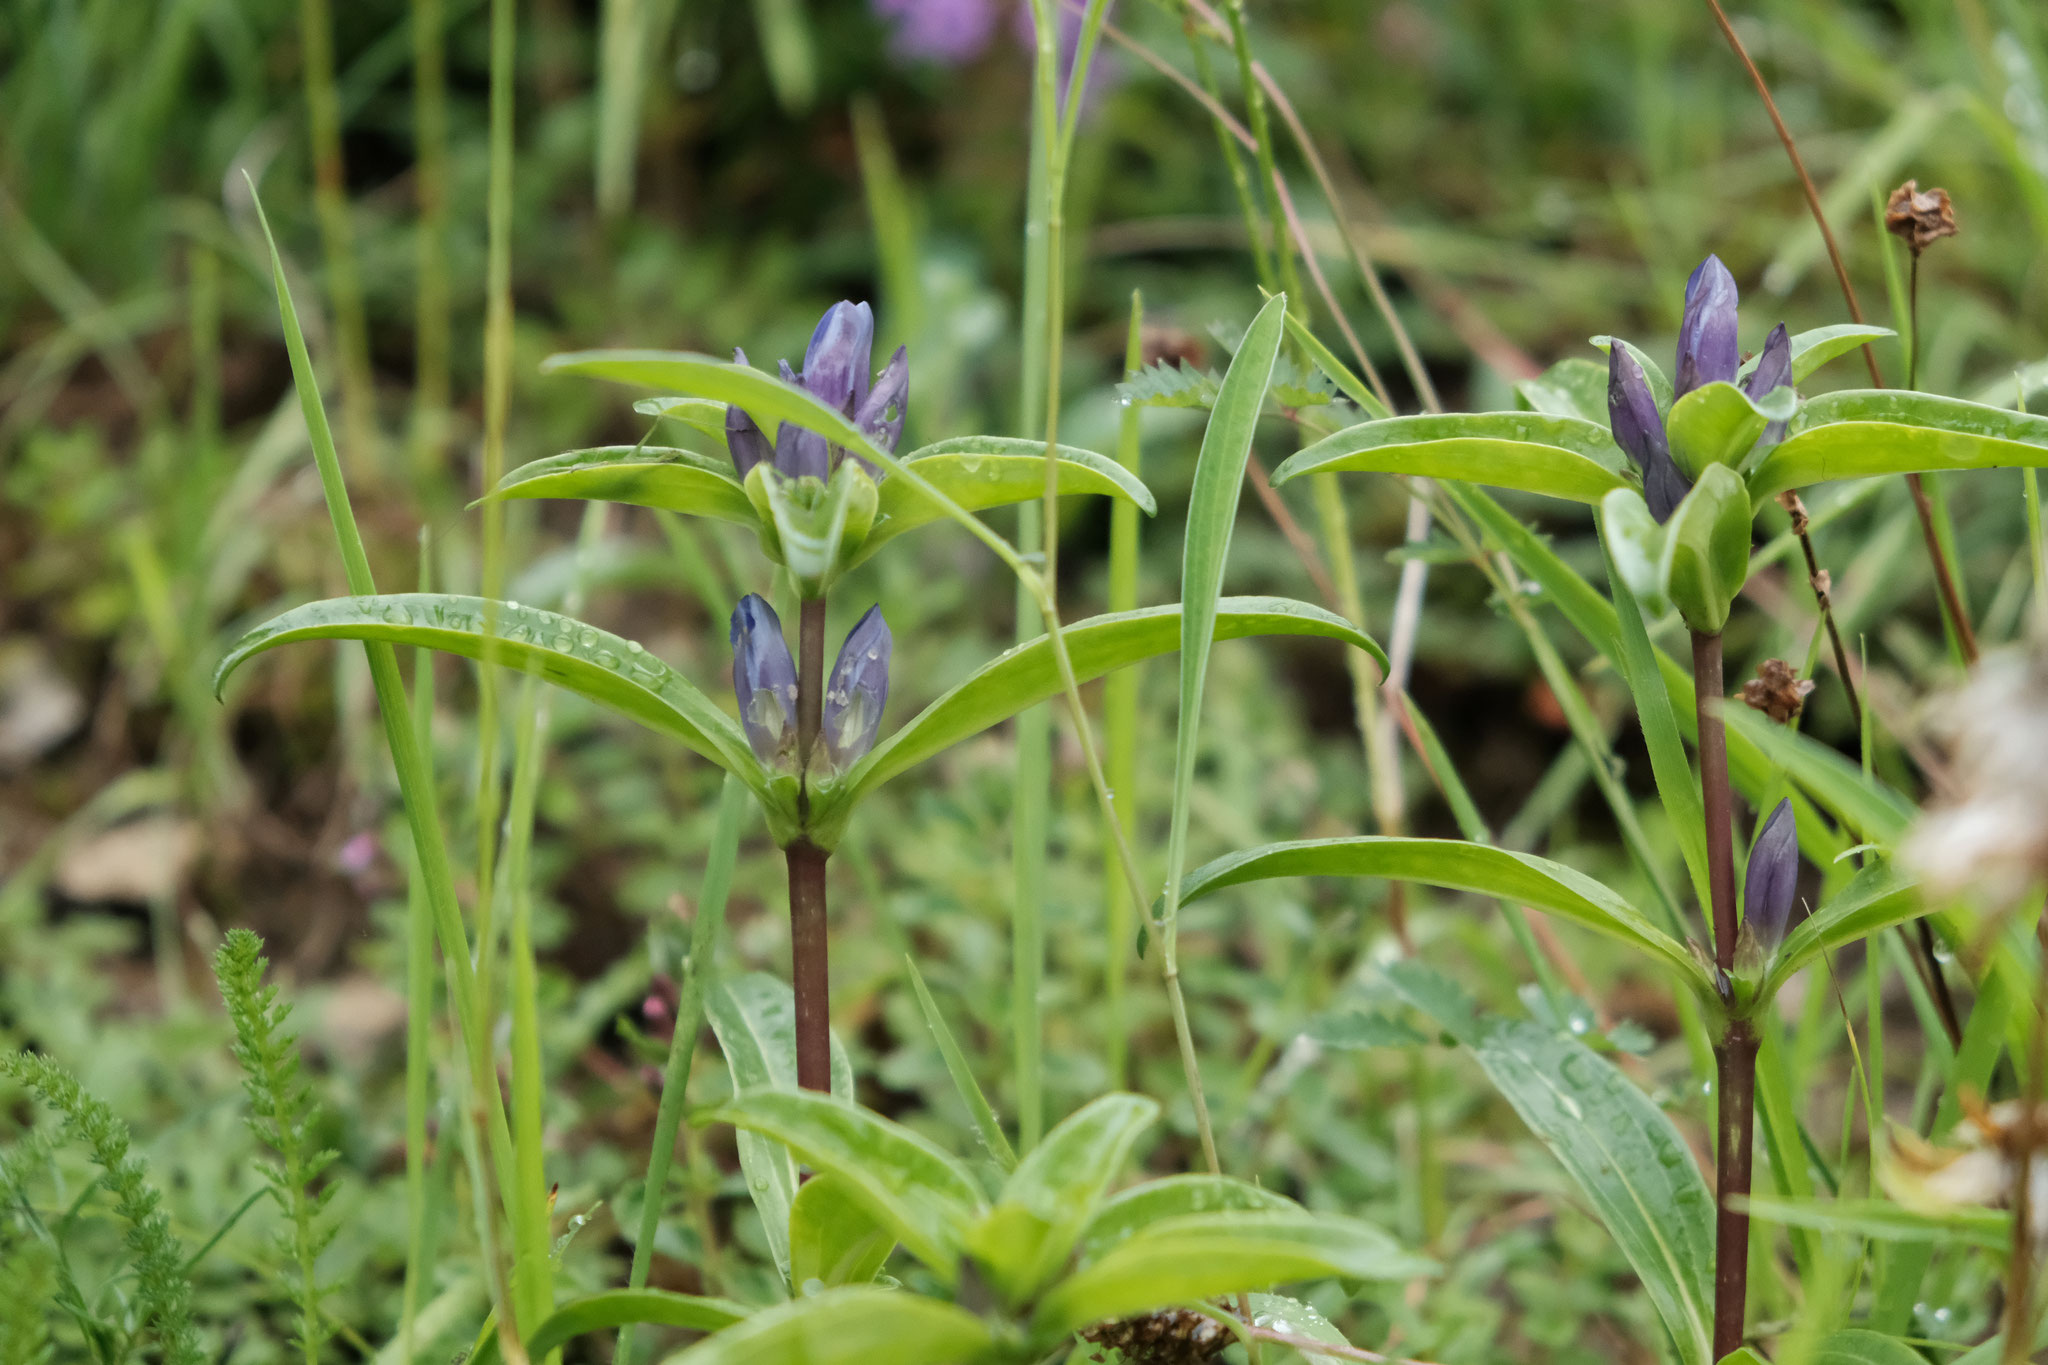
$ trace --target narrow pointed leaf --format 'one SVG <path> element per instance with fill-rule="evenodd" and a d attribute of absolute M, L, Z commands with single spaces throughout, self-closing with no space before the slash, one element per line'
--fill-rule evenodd
<path fill-rule="evenodd" d="M 1753 1218 L 1789 1226 L 1884 1241 L 1919 1242 L 1951 1239 L 1995 1253 L 2008 1253 L 2012 1245 L 2012 1217 L 2009 1210 L 1975 1207 L 1954 1207 L 1937 1213 L 1916 1211 L 1884 1199 L 1790 1199 L 1756 1195 L 1746 1201 Z"/>
<path fill-rule="evenodd" d="M 988 1153 L 1005 1172 L 1015 1169 L 1017 1158 L 991 1106 L 974 1075 L 970 1064 L 940 1012 L 912 956 L 905 953 L 905 964 L 919 1007 L 938 1047 L 957 1092 L 973 1117 L 978 1135 Z"/>
<path fill-rule="evenodd" d="M 1840 753 L 1737 702 L 1727 701 L 1720 708 L 1729 730 L 1739 733 L 1810 795 L 1825 810 L 1855 831 L 1862 840 L 1888 845 L 1897 842 L 1917 813 L 1912 802 L 1879 779 L 1865 775 L 1860 767 Z"/>
<path fill-rule="evenodd" d="M 1287 333 L 1339 390 L 1372 419 L 1388 418 L 1395 415 L 1380 398 L 1299 319 L 1291 311 L 1285 318 Z"/>
<path fill-rule="evenodd" d="M 892 1365 L 963 1365 L 977 1360 L 993 1344 L 988 1326 L 964 1308 L 933 1298 L 897 1291 L 865 1286 L 835 1289 L 768 1308 L 668 1359 L 667 1365 L 870 1365 L 883 1360 Z"/>
<path fill-rule="evenodd" d="M 1011 1270 L 1002 1286 L 1013 1303 L 1027 1299 L 1063 1269 L 1111 1182 L 1119 1175 L 1134 1143 L 1158 1116 L 1158 1103 L 1136 1094 L 1110 1094 L 1097 1099 L 1055 1127 L 1019 1164 L 1003 1188 L 996 1210 L 1014 1208 L 1028 1216 L 1011 1225 L 1009 1245 L 1003 1248 L 1001 1262 Z"/>
<path fill-rule="evenodd" d="M 1799 410 L 1792 434 L 1769 453 L 1747 477 L 1751 499 L 1756 502 L 1785 489 L 1831 480 L 1907 473 L 2048 465 L 2048 418 L 1935 395 L 1887 390 L 1848 390 L 1809 399 Z"/>
<path fill-rule="evenodd" d="M 1880 862 L 1864 869 L 1836 896 L 1819 907 L 1789 934 L 1772 962 L 1762 989 L 1766 999 L 1816 956 L 1929 912 L 1916 885 Z"/>
<path fill-rule="evenodd" d="M 1565 1167 L 1636 1270 L 1686 1365 L 1709 1365 L 1713 1316 L 1714 1200 L 1690 1150 L 1668 1116 L 1611 1063 L 1574 1039 L 1530 1021 L 1480 1015 L 1461 987 L 1419 964 L 1407 961 L 1389 969 L 1387 975 L 1404 999 L 1434 1020 L 1474 1057 L 1496 1088 Z"/>
<path fill-rule="evenodd" d="M 1897 335 L 1892 329 L 1861 324 L 1840 324 L 1821 327 L 1792 335 L 1789 339 L 1792 381 L 1796 385 L 1833 360 L 1859 348 L 1865 343 Z M 1738 378 L 1745 378 L 1754 371 L 1758 357 L 1753 356 L 1740 367 Z"/>
<path fill-rule="evenodd" d="M 755 527 L 760 520 L 728 461 L 677 448 L 611 446 L 573 451 L 535 461 L 508 473 L 482 501 L 559 498 L 600 500 L 649 507 Z"/>
<path fill-rule="evenodd" d="M 784 1143 L 799 1160 L 843 1178 L 847 1194 L 949 1286 L 958 1275 L 958 1257 L 968 1225 L 985 1210 L 981 1191 L 965 1167 L 926 1138 L 840 1098 L 804 1091 L 753 1089 L 740 1093 L 708 1117 Z"/>
<path fill-rule="evenodd" d="M 813 793 L 813 837 L 834 842 L 853 803 L 868 792 L 937 753 L 1059 693 L 1061 685 L 1049 639 L 1041 637 L 1007 652 L 932 703 L 835 782 L 821 786 Z M 1132 663 L 1177 649 L 1183 633 L 1179 606 L 1166 606 L 1091 618 L 1065 627 L 1064 637 L 1078 682 L 1084 683 Z M 1257 635 L 1303 635 L 1335 639 L 1367 651 L 1384 665 L 1384 654 L 1378 645 L 1344 619 L 1317 607 L 1284 598 L 1224 598 L 1217 604 L 1214 639 L 1225 640 Z"/>
<path fill-rule="evenodd" d="M 1197 1215 L 1153 1224 L 1055 1285 L 1042 1300 L 1031 1325 L 1037 1340 L 1054 1339 L 1103 1320 L 1131 1316 L 1167 1306 L 1299 1280 L 1335 1277 L 1375 1280 L 1405 1280 L 1433 1272 L 1434 1262 L 1406 1250 L 1380 1229 L 1355 1220 L 1299 1214 L 1243 1214 Z"/>
<path fill-rule="evenodd" d="M 433 649 L 476 660 L 487 653 L 498 664 L 532 673 L 677 740 L 736 775 L 769 802 L 768 779 L 736 723 L 686 679 L 637 644 L 565 616 L 508 603 L 498 605 L 481 598 L 443 594 L 393 594 L 324 600 L 298 607 L 249 632 L 231 648 L 214 675 L 216 693 L 232 673 L 251 657 L 285 644 L 314 639 L 350 639 Z"/>
<path fill-rule="evenodd" d="M 1359 424 L 1328 436 L 1285 460 L 1272 474 L 1276 486 L 1307 473 L 1372 471 L 1460 480 L 1540 494 L 1585 503 L 1596 503 L 1609 491 L 1629 484 L 1621 472 L 1624 457 L 1603 426 L 1579 417 L 1533 412 L 1499 412 L 1471 414 L 1434 414 L 1393 418 Z"/>
<path fill-rule="evenodd" d="M 1564 865 L 1529 854 L 1464 841 L 1383 836 L 1358 836 L 1265 845 L 1218 858 L 1189 875 L 1181 896 L 1185 904 L 1229 886 L 1282 877 L 1311 876 L 1359 876 L 1408 881 L 1488 895 L 1550 913 L 1626 942 L 1661 960 L 1697 989 L 1710 990 L 1713 983 L 1689 952 L 1606 886 Z"/>
<path fill-rule="evenodd" d="M 1045 482 L 1045 443 L 1021 438 L 973 436 L 938 442 L 903 457 L 905 463 L 938 491 L 969 512 L 1042 498 Z M 1144 484 L 1117 463 L 1091 451 L 1064 445 L 1057 447 L 1058 489 L 1062 495 L 1095 494 L 1123 498 L 1151 515 L 1156 512 L 1156 501 Z M 946 510 L 925 491 L 902 479 L 883 479 L 874 524 L 854 563 L 867 559 L 880 545 L 903 533 L 948 516 Z"/>
<path fill-rule="evenodd" d="M 651 1289 L 620 1289 L 594 1293 L 567 1302 L 552 1313 L 524 1343 L 529 1359 L 541 1360 L 580 1335 L 636 1324 L 647 1324 L 714 1332 L 746 1319 L 750 1309 L 733 1301 Z M 498 1336 L 494 1331 L 485 1335 L 470 1361 L 472 1365 L 497 1365 L 501 1358 Z"/>
<path fill-rule="evenodd" d="M 1260 1186 L 1221 1175 L 1189 1174 L 1155 1179 L 1126 1190 L 1103 1203 L 1080 1237 L 1083 1261 L 1093 1261 L 1137 1232 L 1157 1223 L 1186 1216 L 1229 1212 L 1307 1215 L 1298 1204 Z"/>

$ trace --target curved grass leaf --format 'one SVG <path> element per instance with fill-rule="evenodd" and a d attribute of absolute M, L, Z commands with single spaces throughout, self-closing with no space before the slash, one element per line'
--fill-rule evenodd
<path fill-rule="evenodd" d="M 843 1179 L 846 1193 L 944 1282 L 951 1285 L 959 1273 L 958 1259 L 968 1225 L 984 1211 L 983 1194 L 966 1168 L 927 1139 L 840 1098 L 803 1091 L 757 1088 L 740 1093 L 708 1117 L 775 1140 L 819 1171 L 835 1173 Z"/>
<path fill-rule="evenodd" d="M 939 1300 L 897 1291 L 864 1286 L 833 1289 L 766 1309 L 670 1358 L 667 1365 L 870 1365 L 881 1360 L 893 1365 L 970 1365 L 992 1345 L 990 1330 L 968 1310 Z"/>
<path fill-rule="evenodd" d="M 834 1173 L 820 1173 L 803 1182 L 789 1208 L 790 1283 L 798 1288 L 816 1281 L 828 1287 L 872 1281 L 896 1244 L 893 1235 L 874 1220 L 848 1189 L 844 1178 Z"/>
<path fill-rule="evenodd" d="M 972 436 L 937 442 L 901 458 L 933 488 L 969 512 L 1042 498 L 1045 484 L 1045 443 L 1028 439 Z M 1124 498 L 1152 516 L 1157 503 L 1144 484 L 1114 461 L 1082 448 L 1057 445 L 1058 490 L 1062 495 L 1095 494 Z M 852 563 L 864 561 L 881 545 L 903 533 L 948 516 L 947 510 L 929 494 L 906 480 L 886 478 L 881 482 L 875 522 Z"/>
<path fill-rule="evenodd" d="M 1058 693 L 1062 684 L 1048 638 L 1041 637 L 1005 653 L 935 701 L 834 782 L 819 785 L 812 794 L 811 836 L 829 848 L 835 843 L 853 804 L 872 790 L 933 755 Z M 1065 626 L 1063 633 L 1078 683 L 1087 682 L 1126 665 L 1175 650 L 1182 636 L 1180 607 L 1166 606 L 1100 616 Z M 1378 645 L 1343 618 L 1308 604 L 1280 598 L 1223 598 L 1217 605 L 1213 638 L 1223 640 L 1258 635 L 1307 635 L 1339 640 L 1370 653 L 1384 666 L 1384 655 Z"/>
<path fill-rule="evenodd" d="M 541 459 L 509 472 L 481 501 L 554 498 L 603 500 L 707 517 L 758 529 L 759 518 L 729 462 L 678 448 L 643 446 L 609 446 L 573 451 Z"/>
<path fill-rule="evenodd" d="M 1090 1262 L 1130 1236 L 1157 1222 L 1189 1216 L 1227 1212 L 1308 1215 L 1296 1202 L 1249 1182 L 1219 1175 L 1186 1174 L 1149 1181 L 1125 1191 L 1103 1203 L 1080 1237 L 1082 1260 Z"/>
<path fill-rule="evenodd" d="M 1156 1120 L 1160 1107 L 1150 1098 L 1131 1094 L 1110 1094 L 1095 1100 L 1056 1126 L 1018 1165 L 1005 1184 L 994 1213 L 1016 1210 L 1026 1216 L 1008 1221 L 1004 1244 L 989 1264 L 1012 1303 L 1025 1300 L 1055 1276 L 1071 1257 L 1076 1243 L 1140 1135 Z"/>
<path fill-rule="evenodd" d="M 559 614 L 468 596 L 416 593 L 338 598 L 302 605 L 245 634 L 229 651 L 214 674 L 215 692 L 247 659 L 282 645 L 311 639 L 349 639 L 432 649 L 476 660 L 487 654 L 493 662 L 539 676 L 676 740 L 741 778 L 771 809 L 783 799 L 771 793 L 769 776 L 751 751 L 737 723 L 673 669 L 636 643 Z"/>
<path fill-rule="evenodd" d="M 1697 990 L 1712 991 L 1713 982 L 1693 955 L 1603 884 L 1569 867 L 1529 854 L 1457 840 L 1379 836 L 1358 836 L 1265 845 L 1220 857 L 1191 873 L 1181 893 L 1183 904 L 1230 886 L 1281 877 L 1310 876 L 1360 876 L 1419 882 L 1449 889 L 1476 892 L 1551 913 L 1626 942 L 1663 961 Z"/>
<path fill-rule="evenodd" d="M 1867 775 L 1845 756 L 1803 734 L 1773 722 L 1746 706 L 1725 701 L 1721 708 L 1726 726 L 1744 737 L 1812 796 L 1817 804 L 1869 841 L 1889 845 L 1897 842 L 1917 813 L 1912 803 L 1883 782 Z"/>
<path fill-rule="evenodd" d="M 1935 395 L 1885 390 L 1848 390 L 1815 397 L 1801 407 L 1791 436 L 1772 450 L 1747 477 L 1754 503 L 1785 489 L 1835 479 L 2014 466 L 2048 466 L 2048 418 Z"/>
<path fill-rule="evenodd" d="M 1753 1218 L 1780 1224 L 1883 1241 L 1916 1242 L 1953 1241 L 2001 1254 L 2011 1251 L 2013 1219 L 2009 1210 L 1959 1205 L 1937 1213 L 1916 1211 L 1884 1199 L 1791 1199 L 1751 1195 L 1746 1205 Z"/>
<path fill-rule="evenodd" d="M 795 1092 L 797 1081 L 793 991 L 788 983 L 758 971 L 721 979 L 706 1001 L 706 1013 L 727 1064 L 735 1093 L 766 1086 Z M 742 1129 L 735 1136 L 740 1163 L 777 1267 L 793 1286 L 803 1283 L 792 1275 L 791 1209 L 800 1187 L 795 1164 L 784 1144 Z M 835 1033 L 831 1040 L 831 1082 L 834 1095 L 850 1100 L 854 1089 L 850 1065 Z"/>
<path fill-rule="evenodd" d="M 989 1155 L 1005 1173 L 1015 1169 L 1017 1158 L 965 1055 L 944 1019 L 911 954 L 905 953 L 905 966 L 919 1007 L 939 1049 L 955 1089 L 973 1118 L 978 1136 Z"/>
<path fill-rule="evenodd" d="M 1479 1015 L 1461 987 L 1418 963 L 1392 965 L 1386 972 L 1398 992 L 1468 1049 L 1493 1084 L 1565 1167 L 1636 1270 L 1686 1365 L 1707 1365 L 1711 1360 L 1715 1202 L 1689 1148 L 1666 1115 L 1613 1065 L 1576 1040 L 1531 1022 Z"/>
<path fill-rule="evenodd" d="M 744 1305 L 732 1301 L 651 1289 L 602 1291 L 569 1301 L 550 1315 L 524 1343 L 530 1359 L 541 1360 L 580 1335 L 639 1323 L 714 1332 L 746 1319 L 750 1310 Z M 471 1365 L 497 1365 L 501 1358 L 498 1336 L 494 1331 L 484 1336 L 470 1360 Z"/>
<path fill-rule="evenodd" d="M 1380 1229 L 1355 1220 L 1294 1214 L 1242 1213 L 1191 1216 L 1154 1223 L 1056 1284 L 1042 1299 L 1032 1322 L 1033 1336 L 1048 1341 L 1103 1320 L 1126 1317 L 1166 1306 L 1298 1280 L 1337 1277 L 1372 1280 L 1405 1280 L 1434 1272 L 1434 1262 L 1408 1251 Z"/>
<path fill-rule="evenodd" d="M 1915 884 L 1901 877 L 1887 865 L 1878 863 L 1864 869 L 1835 897 L 1821 906 L 1788 935 L 1771 963 L 1762 989 L 1766 1000 L 1796 972 L 1821 953 L 1928 913 Z"/>
<path fill-rule="evenodd" d="M 1597 503 L 1608 491 L 1630 485 L 1621 472 L 1623 458 L 1604 427 L 1578 417 L 1532 412 L 1410 415 L 1359 424 L 1324 438 L 1284 461 L 1271 476 L 1276 486 L 1307 473 L 1372 471 L 1452 479 L 1520 490 L 1585 503 Z"/>

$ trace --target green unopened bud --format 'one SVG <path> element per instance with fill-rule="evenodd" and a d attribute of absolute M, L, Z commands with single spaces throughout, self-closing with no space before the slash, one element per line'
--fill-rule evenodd
<path fill-rule="evenodd" d="M 802 597 L 817 598 L 848 564 L 871 531 L 878 504 L 878 489 L 872 477 L 855 461 L 843 461 L 827 483 L 811 476 L 787 477 L 765 461 L 753 466 L 743 484 L 759 517 L 762 548 L 771 559 L 788 566 Z"/>
<path fill-rule="evenodd" d="M 1718 635 L 1728 619 L 1730 604 L 1746 582 L 1751 542 L 1751 507 L 1744 481 L 1726 464 L 1713 464 L 1703 470 L 1692 492 L 1687 495 L 1664 528 L 1663 567 L 1660 577 L 1670 600 L 1693 631 Z"/>

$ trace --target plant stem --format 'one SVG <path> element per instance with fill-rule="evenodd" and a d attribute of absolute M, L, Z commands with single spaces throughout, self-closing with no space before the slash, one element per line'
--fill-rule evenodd
<path fill-rule="evenodd" d="M 413 474 L 417 488 L 424 493 L 438 476 L 448 421 L 452 319 L 445 247 L 449 213 L 445 45 L 442 0 L 413 0 L 415 176 L 419 221 L 416 231 L 416 354 L 413 453 Z"/>
<path fill-rule="evenodd" d="M 803 1089 L 830 1092 L 829 952 L 826 881 L 827 852 L 804 837 L 786 849 L 791 921 L 792 966 L 798 1082 Z M 805 599 L 800 606 L 798 672 L 798 763 L 807 772 L 820 727 L 824 674 L 825 600 L 820 598 Z"/>
<path fill-rule="evenodd" d="M 1716 1050 L 1718 1126 L 1716 1174 L 1717 1206 L 1716 1235 L 1714 1358 L 1719 1360 L 1743 1345 L 1749 1245 L 1749 1214 L 1734 1205 L 1750 1195 L 1754 1103 L 1758 1038 L 1747 1020 L 1733 1020 Z"/>
<path fill-rule="evenodd" d="M 1804 505 L 1795 491 L 1787 490 L 1778 498 L 1791 517 L 1792 529 L 1798 539 L 1809 573 L 1809 585 L 1815 595 L 1819 614 L 1828 635 L 1836 668 L 1857 729 L 1862 730 L 1862 706 L 1832 608 L 1829 577 L 1819 565 L 1810 535 L 1810 520 Z"/>
<path fill-rule="evenodd" d="M 348 210 L 333 51 L 332 22 L 327 0 L 301 0 L 301 44 L 309 130 L 315 173 L 315 206 L 321 232 L 330 301 L 335 313 L 335 339 L 344 378 L 342 391 L 343 425 L 355 458 L 376 475 L 379 469 L 375 415 L 374 382 L 370 363 L 367 326 Z"/>

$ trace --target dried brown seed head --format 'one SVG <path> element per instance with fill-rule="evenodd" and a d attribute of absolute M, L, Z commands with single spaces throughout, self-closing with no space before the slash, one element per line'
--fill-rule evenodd
<path fill-rule="evenodd" d="M 1802 710 L 1805 697 L 1813 691 L 1815 685 L 1811 679 L 1800 679 L 1790 664 L 1781 659 L 1768 659 L 1758 666 L 1758 678 L 1744 684 L 1741 691 L 1742 700 L 1753 709 L 1761 711 L 1778 723 L 1787 723 Z"/>
<path fill-rule="evenodd" d="M 1888 231 L 1902 239 L 1916 257 L 1935 241 L 1956 235 L 1959 230 L 1949 194 L 1940 187 L 1921 192 L 1915 180 L 1908 180 L 1892 192 L 1888 199 L 1885 212 L 1885 225 Z"/>

